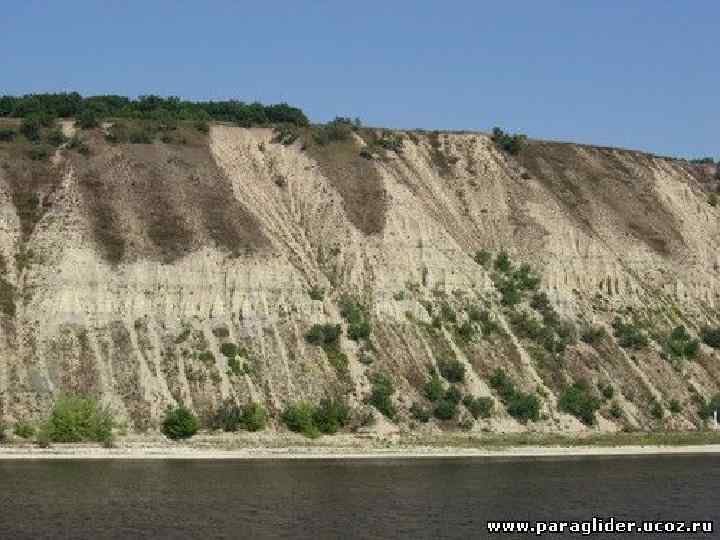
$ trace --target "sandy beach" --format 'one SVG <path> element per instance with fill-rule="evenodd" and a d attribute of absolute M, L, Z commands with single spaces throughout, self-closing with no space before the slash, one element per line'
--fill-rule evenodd
<path fill-rule="evenodd" d="M 574 441 L 569 444 L 555 444 L 539 440 L 535 445 L 509 440 L 503 445 L 497 440 L 450 439 L 410 442 L 399 440 L 376 439 L 370 440 L 347 436 L 310 441 L 297 437 L 257 437 L 251 438 L 207 437 L 187 442 L 173 443 L 158 437 L 136 438 L 118 442 L 113 448 L 105 448 L 97 444 L 57 444 L 45 449 L 26 443 L 14 444 L 0 447 L 0 460 L 67 459 L 89 460 L 94 459 L 151 459 L 160 460 L 183 459 L 240 459 L 244 460 L 261 459 L 406 459 L 429 458 L 541 458 L 564 457 L 671 455 L 690 454 L 720 454 L 720 443 L 696 444 L 681 442 L 674 444 L 652 444 L 636 443 L 628 439 L 619 439 L 616 444 L 593 441 Z"/>

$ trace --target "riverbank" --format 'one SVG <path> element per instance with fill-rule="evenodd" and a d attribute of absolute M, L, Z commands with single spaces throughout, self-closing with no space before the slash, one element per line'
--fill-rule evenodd
<path fill-rule="evenodd" d="M 307 459 L 434 458 L 490 457 L 509 458 L 658 455 L 685 454 L 720 454 L 720 434 L 713 432 L 689 432 L 685 433 L 634 433 L 608 434 L 580 437 L 543 434 L 486 435 L 446 434 L 431 436 L 406 436 L 384 437 L 339 435 L 311 440 L 292 434 L 210 434 L 196 437 L 189 441 L 174 443 L 160 436 L 128 436 L 116 441 L 111 449 L 97 444 L 55 444 L 49 448 L 41 448 L 28 442 L 16 441 L 0 447 L 0 460 L 25 459 Z"/>

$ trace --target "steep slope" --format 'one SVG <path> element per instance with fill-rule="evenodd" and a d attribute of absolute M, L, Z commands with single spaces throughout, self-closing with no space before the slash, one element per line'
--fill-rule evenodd
<path fill-rule="evenodd" d="M 583 430 L 578 419 L 560 410 L 558 400 L 571 383 L 584 379 L 602 404 L 598 422 L 600 429 L 653 428 L 687 429 L 700 424 L 695 402 L 720 390 L 717 353 L 702 344 L 694 359 L 670 359 L 662 349 L 672 329 L 682 324 L 694 335 L 706 324 L 718 325 L 719 210 L 706 202 L 712 176 L 689 164 L 629 151 L 533 141 L 515 158 L 500 151 L 487 136 L 475 133 L 402 132 L 402 150 L 384 152 L 384 159 L 363 159 L 359 149 L 379 136 L 371 130 L 356 132 L 351 140 L 321 146 L 299 141 L 289 145 L 275 143 L 272 130 L 214 125 L 208 135 L 195 133 L 182 143 L 108 144 L 99 129 L 86 134 L 89 157 L 65 148 L 47 165 L 29 160 L 0 142 L 0 198 L 4 219 L 0 232 L 2 328 L 0 367 L 0 413 L 10 419 L 41 417 L 61 391 L 83 392 L 101 395 L 135 430 L 154 428 L 166 405 L 182 400 L 206 418 L 225 399 L 261 401 L 275 416 L 288 403 L 340 393 L 360 408 L 369 394 L 373 373 L 390 373 L 396 387 L 397 423 L 407 427 L 411 403 L 429 405 L 422 392 L 432 367 L 454 358 L 467 368 L 462 392 L 495 400 L 495 415 L 469 423 L 467 414 L 422 429 L 462 426 L 478 430 Z M 540 287 L 552 304 L 544 305 L 532 287 L 520 292 L 519 304 L 504 306 L 499 290 L 513 275 L 473 259 L 478 251 L 507 252 L 516 268 L 524 262 L 541 275 Z M 524 425 L 508 414 L 490 378 L 501 367 L 521 390 L 541 396 L 542 418 Z M 304 337 L 313 324 L 342 323 L 339 351 L 313 345 Z M 647 347 L 621 347 L 610 325 L 617 315 L 652 338 Z M 348 339 L 347 304 L 352 304 L 371 322 L 370 338 Z M 570 335 L 592 328 L 607 328 L 607 335 L 587 343 Z M 667 411 L 676 400 L 682 411 L 659 419 L 656 404 Z M 534 333 L 523 312 L 545 329 Z M 565 340 L 561 352 L 546 340 Z M 614 395 L 601 398 L 609 384 Z"/>

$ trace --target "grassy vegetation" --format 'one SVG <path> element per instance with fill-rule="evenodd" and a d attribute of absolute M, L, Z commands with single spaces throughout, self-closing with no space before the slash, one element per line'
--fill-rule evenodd
<path fill-rule="evenodd" d="M 162 422 L 162 431 L 165 436 L 172 440 L 180 440 L 190 438 L 196 434 L 199 428 L 199 421 L 193 412 L 182 404 L 175 407 L 170 407 L 166 410 L 164 418 Z"/>

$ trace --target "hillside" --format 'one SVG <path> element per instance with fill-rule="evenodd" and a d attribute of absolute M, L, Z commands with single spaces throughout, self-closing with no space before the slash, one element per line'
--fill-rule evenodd
<path fill-rule="evenodd" d="M 61 125 L 67 137 L 81 132 L 82 144 L 63 144 L 47 159 L 32 159 L 27 141 L 0 141 L 0 276 L 0 416 L 11 421 L 41 419 L 61 392 L 99 395 L 134 430 L 156 429 L 165 407 L 181 400 L 205 419 L 226 399 L 264 403 L 278 429 L 280 412 L 290 403 L 341 395 L 355 408 L 356 424 L 367 423 L 368 399 L 383 374 L 392 381 L 391 405 L 398 411 L 391 421 L 375 410 L 376 429 L 469 429 L 477 431 L 572 431 L 589 429 L 579 418 L 599 429 L 699 429 L 701 404 L 720 392 L 720 357 L 700 338 L 703 328 L 720 326 L 720 208 L 707 203 L 718 182 L 714 168 L 625 150 L 531 140 L 515 156 L 503 151 L 485 134 L 356 129 L 346 139 L 317 142 L 308 126 L 282 140 L 273 129 L 212 123 L 207 133 L 187 122 L 135 144 L 113 134 L 112 122 L 82 131 L 67 119 Z M 419 421 L 417 411 L 437 408 L 425 395 L 432 368 L 440 371 L 445 389 L 454 378 L 462 395 L 489 399 L 493 409 L 472 418 L 470 400 L 443 420 Z M 536 418 L 524 406 L 533 396 L 539 405 Z"/>

